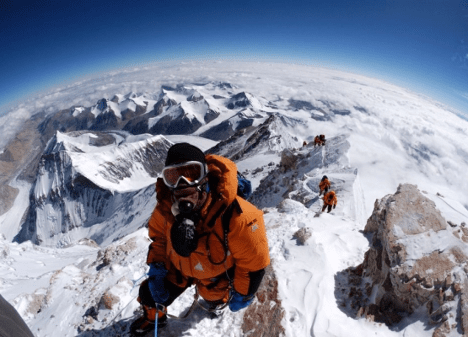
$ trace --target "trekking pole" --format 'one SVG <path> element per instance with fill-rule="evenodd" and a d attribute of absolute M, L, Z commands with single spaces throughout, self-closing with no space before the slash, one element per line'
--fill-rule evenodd
<path fill-rule="evenodd" d="M 167 307 L 164 306 L 164 305 L 157 303 L 155 303 L 156 310 L 155 321 L 155 331 L 154 336 L 157 337 L 158 333 L 157 331 L 158 329 L 158 323 L 159 315 L 159 311 L 163 311 L 161 312 L 166 313 L 167 316 L 171 316 L 167 314 Z"/>
<path fill-rule="evenodd" d="M 159 310 L 157 302 L 156 304 L 156 308 L 155 323 L 155 327 L 154 332 L 155 330 L 154 336 L 157 337 L 158 333 L 157 330 L 158 332 L 158 326 Z"/>

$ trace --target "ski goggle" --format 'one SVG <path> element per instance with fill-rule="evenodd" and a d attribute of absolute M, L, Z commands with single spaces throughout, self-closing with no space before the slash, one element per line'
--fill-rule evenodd
<path fill-rule="evenodd" d="M 183 163 L 165 167 L 162 171 L 162 177 L 164 182 L 168 187 L 173 189 L 177 188 L 180 182 L 184 182 L 185 185 L 190 186 L 198 185 L 202 179 L 207 175 L 207 169 L 205 165 L 197 161 L 191 161 Z"/>

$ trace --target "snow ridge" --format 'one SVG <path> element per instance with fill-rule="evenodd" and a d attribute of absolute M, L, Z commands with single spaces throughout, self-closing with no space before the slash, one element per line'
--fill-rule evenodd
<path fill-rule="evenodd" d="M 328 139 L 325 146 L 314 147 L 312 143 L 297 149 L 284 149 L 281 153 L 281 160 L 277 167 L 273 170 L 262 180 L 250 199 L 255 204 L 261 207 L 275 207 L 286 198 L 292 199 L 304 204 L 307 208 L 316 212 L 321 212 L 321 205 L 318 186 L 322 176 L 327 175 L 332 183 L 331 189 L 336 192 L 338 200 L 338 207 L 336 213 L 346 215 L 354 221 L 364 223 L 365 205 L 362 198 L 360 182 L 358 178 L 358 170 L 349 166 L 349 161 L 346 155 L 350 145 L 345 134 Z"/>

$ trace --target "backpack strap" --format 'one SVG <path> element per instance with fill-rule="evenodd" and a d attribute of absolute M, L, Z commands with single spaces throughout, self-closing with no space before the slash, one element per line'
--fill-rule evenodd
<path fill-rule="evenodd" d="M 235 210 L 240 214 L 243 212 L 236 198 L 229 206 L 223 208 L 224 212 L 221 216 L 221 219 L 224 239 L 220 238 L 216 233 L 209 233 L 208 236 L 213 234 L 223 243 L 224 253 L 224 257 L 221 261 L 217 262 L 212 260 L 209 247 L 209 237 L 206 242 L 206 247 L 208 254 L 208 258 L 213 265 L 219 265 L 225 262 L 227 258 L 229 249 L 228 246 L 228 235 L 229 231 L 230 221 Z"/>
<path fill-rule="evenodd" d="M 223 230 L 224 237 L 224 241 L 225 259 L 224 258 L 223 263 L 227 257 L 227 252 L 229 251 L 228 242 L 228 235 L 230 228 L 230 223 L 234 210 L 236 210 L 238 214 L 242 214 L 242 210 L 236 198 L 227 208 L 223 214 L 221 218 Z"/>
<path fill-rule="evenodd" d="M 241 208 L 236 198 L 227 208 L 223 214 L 222 217 L 222 224 L 224 235 L 224 239 L 226 248 L 228 247 L 227 242 L 227 236 L 229 232 L 230 221 L 232 217 L 234 210 L 236 210 L 238 214 L 242 214 L 243 213 Z"/>

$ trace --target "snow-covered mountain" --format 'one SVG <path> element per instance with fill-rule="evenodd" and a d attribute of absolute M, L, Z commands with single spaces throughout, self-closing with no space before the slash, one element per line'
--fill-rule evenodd
<path fill-rule="evenodd" d="M 226 73 L 222 66 L 222 76 L 208 74 L 199 80 L 172 79 L 172 73 L 153 90 L 101 95 L 90 104 L 76 105 L 34 123 L 2 152 L 0 163 L 13 200 L 0 216 L 0 228 L 5 235 L 0 237 L 0 292 L 20 313 L 37 336 L 120 336 L 138 312 L 137 287 L 146 271 L 147 231 L 144 226 L 155 204 L 154 182 L 168 147 L 172 142 L 188 141 L 209 152 L 229 157 L 237 163 L 238 169 L 252 181 L 255 190 L 251 200 L 263 209 L 276 284 L 268 279 L 268 294 L 257 298 L 254 311 L 228 312 L 218 319 L 212 319 L 198 309 L 183 321 L 172 320 L 160 336 L 237 336 L 256 335 L 255 325 L 279 324 L 285 336 L 417 336 L 428 337 L 450 326 L 446 336 L 459 336 L 464 333 L 459 312 L 465 311 L 465 292 L 456 290 L 461 283 L 448 281 L 466 275 L 463 258 L 454 265 L 457 270 L 443 269 L 444 287 L 442 296 L 446 305 L 431 304 L 432 315 L 442 314 L 434 325 L 429 317 L 426 306 L 403 313 L 404 320 L 387 327 L 374 313 L 385 309 L 385 302 L 375 309 L 388 282 L 375 281 L 375 291 L 369 278 L 375 265 L 398 269 L 396 265 L 364 260 L 371 243 L 372 257 L 382 250 L 382 241 L 363 235 L 368 219 L 383 219 L 387 211 L 383 206 L 373 213 L 374 205 L 389 205 L 400 182 L 414 184 L 438 207 L 447 227 L 439 231 L 398 238 L 410 244 L 407 250 L 413 254 L 405 263 L 405 269 L 417 264 L 416 253 L 445 255 L 434 251 L 439 242 L 466 245 L 467 236 L 468 206 L 466 172 L 468 123 L 440 105 L 402 89 L 376 80 L 330 71 L 299 71 L 292 66 L 286 70 L 256 65 L 250 71 Z M 318 183 L 323 174 L 328 176 L 338 197 L 338 207 L 330 213 L 317 214 L 322 205 L 318 193 Z M 168 311 L 177 315 L 184 313 L 193 301 L 192 288 L 173 303 Z M 325 134 L 328 142 L 322 148 L 310 144 L 316 134 Z M 411 290 L 414 284 L 424 289 L 425 281 L 417 279 L 395 286 Z M 19 154 L 24 154 L 19 172 L 12 174 Z M 424 250 L 419 245 L 423 236 L 433 240 Z M 150 128 L 158 126 L 166 135 L 151 135 Z M 178 123 L 187 131 L 190 135 L 177 134 Z M 40 135 L 44 146 L 27 138 Z M 267 316 L 265 307 L 274 308 L 275 315 Z M 117 130 L 108 129 L 117 120 Z M 35 157 L 41 169 L 35 172 Z M 421 218 L 413 214 L 410 221 Z"/>
<path fill-rule="evenodd" d="M 81 131 L 64 134 L 58 132 L 49 142 L 41 159 L 36 180 L 31 188 L 29 209 L 22 227 L 14 241 L 21 242 L 29 240 L 36 244 L 59 247 L 70 244 L 84 238 L 89 238 L 104 245 L 121 236 L 123 227 L 136 229 L 144 225 L 155 204 L 154 184 L 159 173 L 163 167 L 167 151 L 172 143 L 161 136 L 142 135 L 134 136 L 122 131 L 112 132 Z"/>
<path fill-rule="evenodd" d="M 123 130 L 135 135 L 145 134 L 160 135 L 199 135 L 216 141 L 225 140 L 239 130 L 262 123 L 273 110 L 273 103 L 262 97 L 257 98 L 253 95 L 239 90 L 228 83 L 215 81 L 205 83 L 179 84 L 173 87 L 164 85 L 152 93 L 148 92 L 117 94 L 98 99 L 96 103 L 91 105 L 74 105 L 51 114 L 43 111 L 27 121 L 16 139 L 10 142 L 0 155 L 0 167 L 4 173 L 0 176 L 0 216 L 10 209 L 16 196 L 15 189 L 11 187 L 18 175 L 21 180 L 34 181 L 40 157 L 47 144 L 57 131 L 65 132 L 89 130 L 94 131 L 108 131 Z"/>
<path fill-rule="evenodd" d="M 260 154 L 279 153 L 283 150 L 289 148 L 295 148 L 301 146 L 302 142 L 298 137 L 293 135 L 294 125 L 303 124 L 301 121 L 292 119 L 280 113 L 276 113 L 270 115 L 264 122 L 256 127 L 249 125 L 240 129 L 227 140 L 219 142 L 214 148 L 210 149 L 210 152 L 227 157 L 235 161 L 242 159 L 246 159 Z"/>
<path fill-rule="evenodd" d="M 149 133 L 155 135 L 191 134 L 202 128 L 205 138 L 220 140 L 226 139 L 237 130 L 244 128 L 253 124 L 254 119 L 264 119 L 267 111 L 272 111 L 263 104 L 272 103 L 257 98 L 252 94 L 244 92 L 233 93 L 233 87 L 228 83 L 214 83 L 210 82 L 205 84 L 177 85 L 176 87 L 162 86 L 160 93 L 151 94 L 145 93 L 139 94 L 132 92 L 125 95 L 114 95 L 112 99 L 101 98 L 95 105 L 86 107 L 80 106 L 73 106 L 49 117 L 40 127 L 42 132 L 48 135 L 55 130 L 63 131 L 92 130 L 100 131 L 122 129 L 133 134 Z M 216 120 L 221 116 L 220 121 Z"/>

